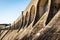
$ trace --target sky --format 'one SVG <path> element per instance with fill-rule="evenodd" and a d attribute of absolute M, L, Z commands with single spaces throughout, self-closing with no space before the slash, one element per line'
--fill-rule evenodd
<path fill-rule="evenodd" d="M 0 0 L 0 24 L 6 24 L 13 23 L 13 21 L 14 21 L 20 16 L 22 11 L 24 11 L 26 7 L 27 7 L 31 0 Z"/>

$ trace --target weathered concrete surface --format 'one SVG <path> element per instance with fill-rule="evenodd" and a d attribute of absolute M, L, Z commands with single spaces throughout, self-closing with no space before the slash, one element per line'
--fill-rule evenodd
<path fill-rule="evenodd" d="M 18 19 L 14 21 L 11 26 L 6 29 L 8 30 L 0 30 L 3 31 L 0 36 L 0 40 L 60 40 L 60 5 L 59 7 L 60 3 L 59 1 L 60 1 L 60 0 L 55 0 L 56 1 L 50 0 L 31 0 L 30 4 L 28 5 L 24 11 L 22 11 L 22 15 L 17 18 Z"/>

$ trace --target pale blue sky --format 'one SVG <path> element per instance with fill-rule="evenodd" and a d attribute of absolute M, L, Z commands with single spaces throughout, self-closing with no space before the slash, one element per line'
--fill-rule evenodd
<path fill-rule="evenodd" d="M 21 11 L 25 10 L 26 6 L 27 7 L 31 0 L 0 0 L 0 24 L 7 23 L 11 23 L 17 19 L 18 17 L 19 15 L 20 17 Z"/>

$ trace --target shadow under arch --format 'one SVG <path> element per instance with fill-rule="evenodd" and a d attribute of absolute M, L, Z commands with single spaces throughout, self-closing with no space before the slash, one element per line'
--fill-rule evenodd
<path fill-rule="evenodd" d="M 23 12 L 22 10 L 21 21 L 20 26 L 18 30 L 18 32 L 19 32 L 23 25 L 24 17 Z"/>
<path fill-rule="evenodd" d="M 32 5 L 30 10 L 30 14 L 29 21 L 28 25 L 30 25 L 31 22 L 32 24 L 33 19 L 34 21 L 35 13 L 35 7 L 36 6 Z"/>
<path fill-rule="evenodd" d="M 48 0 L 39 0 L 37 6 L 36 15 L 35 20 L 33 25 L 33 27 L 36 23 L 43 15 L 47 10 Z"/>
<path fill-rule="evenodd" d="M 24 26 L 28 26 L 29 19 L 29 15 L 27 10 L 25 17 L 25 21 Z"/>
<path fill-rule="evenodd" d="M 51 5 L 50 10 L 48 16 L 48 17 L 45 24 L 47 25 L 55 15 L 58 11 L 59 9 L 60 11 L 60 1 L 59 0 L 55 0 L 51 0 Z M 57 3 L 56 1 L 57 1 L 59 2 Z"/>

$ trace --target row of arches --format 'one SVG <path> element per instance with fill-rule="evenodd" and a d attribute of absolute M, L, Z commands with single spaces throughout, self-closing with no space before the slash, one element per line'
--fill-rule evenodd
<path fill-rule="evenodd" d="M 45 11 L 46 13 L 47 8 L 46 10 L 47 6 L 48 5 L 46 5 L 48 1 L 44 1 L 46 2 L 43 4 L 39 2 L 41 1 L 39 0 L 38 4 L 37 5 L 37 9 L 36 11 L 35 7 L 33 4 L 30 9 L 30 14 L 27 10 L 26 14 L 23 19 L 24 19 L 23 22 L 24 20 L 23 26 L 24 28 L 27 24 L 27 28 L 29 24 L 30 25 L 34 19 L 34 21 L 33 26 L 35 25 L 37 21 L 41 18 L 44 13 Z M 36 12 L 36 16 L 35 14 L 35 10 Z M 35 17 L 35 21 L 34 18 L 34 16 Z M 42 6 L 40 5 L 42 4 Z"/>
<path fill-rule="evenodd" d="M 22 11 L 22 18 L 15 24 L 14 25 L 13 29 L 18 28 L 16 29 L 20 28 L 21 30 L 22 25 L 24 29 L 25 26 L 29 26 L 32 22 L 33 20 L 34 20 L 33 26 L 34 26 L 39 19 L 40 19 L 44 12 L 43 13 L 44 9 L 45 8 L 41 7 L 41 5 L 40 0 L 39 1 L 37 5 L 37 10 L 36 10 L 35 9 L 35 6 L 33 4 L 30 9 L 30 13 L 27 11 L 25 16 L 24 16 Z M 35 15 L 35 12 L 36 11 L 36 17 Z M 35 21 L 34 18 L 34 16 L 35 18 Z M 44 4 L 45 4 L 45 3 L 44 2 Z"/>
<path fill-rule="evenodd" d="M 30 14 L 27 10 L 25 17 L 24 15 L 24 19 L 23 22 L 24 20 L 23 27 L 26 26 L 26 27 L 30 25 L 30 22 L 31 24 L 34 19 L 35 15 L 35 6 L 33 4 L 30 10 Z"/>
<path fill-rule="evenodd" d="M 31 24 L 34 19 L 35 15 L 35 6 L 33 4 L 30 10 L 30 12 L 29 14 L 28 10 L 24 16 L 22 12 L 22 20 L 21 25 L 19 29 L 20 30 L 22 28 L 27 27 Z"/>
<path fill-rule="evenodd" d="M 27 25 L 27 28 L 32 22 L 34 20 L 34 24 L 33 24 L 33 27 L 36 23 L 42 16 L 44 14 L 44 12 L 46 12 L 47 11 L 47 2 L 48 2 L 48 0 L 47 1 L 46 0 L 43 6 L 41 6 L 41 3 L 40 3 L 41 1 L 39 0 L 37 5 L 37 10 L 35 10 L 35 6 L 33 4 L 30 10 L 30 13 L 27 11 L 25 17 L 22 12 L 22 18 L 17 22 L 17 24 L 14 24 L 15 25 L 13 29 L 16 28 L 20 30 L 22 28 L 22 26 L 25 27 Z M 57 4 L 55 5 L 53 3 L 51 4 L 52 5 L 49 14 L 48 14 L 48 17 L 46 21 L 46 26 L 50 21 L 52 19 L 56 13 L 60 9 L 60 6 L 57 7 L 56 5 L 60 5 L 60 4 Z M 58 10 L 55 13 L 53 13 L 54 10 Z M 36 11 L 36 17 L 35 17 L 35 11 Z M 35 20 L 34 20 L 34 17 L 35 17 Z M 56 9 L 55 6 L 56 6 Z M 53 1 L 52 1 L 53 2 Z M 53 5 L 54 5 L 54 6 Z M 54 9 L 54 10 L 53 9 Z M 5 35 L 4 36 L 5 36 Z"/>
<path fill-rule="evenodd" d="M 35 25 L 38 20 L 41 18 L 46 11 L 47 11 L 48 8 L 47 8 L 48 6 L 47 6 L 48 5 L 48 0 L 46 0 L 44 1 L 44 0 L 39 0 L 37 5 L 37 4 L 36 17 L 35 17 L 35 20 L 33 25 Z M 57 4 L 57 3 L 54 3 L 54 1 L 52 0 L 52 3 L 51 3 L 51 8 L 50 8 L 50 11 L 49 10 L 48 17 L 46 21 L 45 25 L 47 25 L 51 20 L 53 18 L 57 11 L 60 9 L 60 6 L 59 6 L 60 4 L 59 3 Z M 33 21 L 34 15 L 35 14 L 35 6 L 33 4 L 30 10 L 30 19 L 29 19 L 29 25 Z M 55 10 L 55 13 L 53 13 L 53 10 Z M 56 4 L 56 5 L 55 4 Z M 55 5 L 55 6 L 54 6 Z"/>
<path fill-rule="evenodd" d="M 48 0 L 42 1 L 44 0 L 39 0 L 37 6 L 37 10 L 36 10 L 34 5 L 32 5 L 30 9 L 30 14 L 27 10 L 26 13 L 26 15 L 24 16 L 22 11 L 22 18 L 15 24 L 13 24 L 17 27 L 15 28 L 22 28 L 20 27 L 24 26 L 22 27 L 30 25 L 32 22 L 34 20 L 33 27 L 36 23 L 42 16 L 47 10 L 47 8 Z M 53 2 L 55 1 L 52 1 L 50 12 L 46 21 L 46 26 L 53 17 L 56 13 L 52 13 L 53 9 L 53 7 L 55 11 L 55 9 L 58 11 L 58 9 L 60 9 L 59 5 L 58 8 L 56 5 L 57 8 L 56 9 L 55 6 L 53 6 L 54 4 Z M 36 17 L 35 14 L 35 10 L 36 12 Z M 60 4 L 55 4 L 57 5 L 58 5 Z M 35 17 L 35 21 L 34 18 L 34 16 Z M 42 5 L 42 3 L 43 3 L 43 4 Z M 21 21 L 20 22 L 20 20 L 21 20 Z"/>
<path fill-rule="evenodd" d="M 30 9 L 30 14 L 27 10 L 25 17 L 23 14 L 23 11 L 22 13 L 22 17 L 15 25 L 14 23 L 15 28 L 22 28 L 20 27 L 24 26 L 22 27 L 30 25 L 32 23 L 33 19 L 34 21 L 33 26 L 34 26 L 39 19 L 40 19 L 44 12 L 43 13 L 44 9 L 45 8 L 41 7 L 41 5 L 40 0 L 39 0 L 37 6 L 37 10 L 36 10 L 35 9 L 35 6 L 33 4 Z M 35 12 L 36 11 L 36 17 L 35 15 Z M 35 18 L 35 21 L 34 18 L 34 16 Z M 44 2 L 44 4 L 45 4 L 45 3 Z M 23 21 L 20 21 L 21 20 Z"/>

